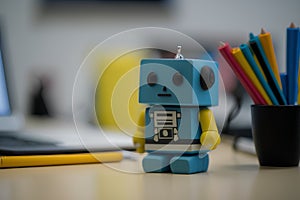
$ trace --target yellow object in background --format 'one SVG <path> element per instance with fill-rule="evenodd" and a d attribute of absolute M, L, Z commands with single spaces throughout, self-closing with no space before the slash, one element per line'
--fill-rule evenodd
<path fill-rule="evenodd" d="M 140 61 L 147 56 L 147 50 L 136 50 L 138 51 L 133 51 L 121 56 L 114 60 L 107 66 L 101 66 L 101 62 L 99 65 L 100 70 L 104 70 L 101 77 L 99 77 L 99 81 L 97 86 L 95 99 L 96 101 L 95 106 L 97 118 L 99 125 L 105 130 L 121 131 L 133 135 L 138 127 L 138 119 L 141 113 L 145 109 L 144 105 L 138 103 L 139 74 Z"/>
<path fill-rule="evenodd" d="M 68 154 L 64 154 L 42 155 L 36 155 L 14 156 L 0 156 L 0 168 L 25 167 L 58 165 L 77 164 L 96 163 L 113 162 L 117 162 L 123 160 L 123 156 L 122 152 L 96 152 L 94 153 L 90 153 Z"/>

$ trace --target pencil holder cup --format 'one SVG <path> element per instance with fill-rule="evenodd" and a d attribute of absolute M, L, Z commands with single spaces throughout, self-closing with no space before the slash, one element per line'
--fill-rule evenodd
<path fill-rule="evenodd" d="M 299 166 L 300 148 L 300 106 L 285 106 L 251 105 L 252 125 L 252 131 L 255 147 L 259 162 L 261 166 L 286 167 Z"/>

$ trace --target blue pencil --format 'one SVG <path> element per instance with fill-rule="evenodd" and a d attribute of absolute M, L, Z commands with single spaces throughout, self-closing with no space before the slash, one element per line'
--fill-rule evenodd
<path fill-rule="evenodd" d="M 287 74 L 285 73 L 280 73 L 280 77 L 282 85 L 282 90 L 286 97 L 287 97 Z"/>
<path fill-rule="evenodd" d="M 260 82 L 271 100 L 274 106 L 275 105 L 279 105 L 279 103 L 270 87 L 267 82 L 264 78 L 256 63 L 249 47 L 245 44 L 241 44 L 240 47 L 240 48 L 244 55 L 246 59 L 252 68 L 257 77 Z"/>
<path fill-rule="evenodd" d="M 287 42 L 286 51 L 286 55 L 287 85 L 287 98 L 288 104 L 294 105 L 297 100 L 298 90 L 298 83 L 299 53 L 300 43 L 299 45 L 300 39 L 299 32 L 299 28 L 296 28 L 294 23 L 291 23 L 290 27 L 287 28 L 287 37 L 286 44 Z"/>

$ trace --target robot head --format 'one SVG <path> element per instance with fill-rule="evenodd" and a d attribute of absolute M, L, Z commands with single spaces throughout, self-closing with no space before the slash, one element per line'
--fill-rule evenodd
<path fill-rule="evenodd" d="M 197 106 L 212 106 L 218 104 L 218 70 L 216 62 L 206 60 L 190 59 L 145 59 L 141 61 L 140 74 L 139 102 L 147 104 L 174 105 Z"/>

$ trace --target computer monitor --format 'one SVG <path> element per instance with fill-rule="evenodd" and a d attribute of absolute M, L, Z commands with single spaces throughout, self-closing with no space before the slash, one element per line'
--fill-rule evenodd
<path fill-rule="evenodd" d="M 4 132 L 5 131 L 16 131 L 20 129 L 23 123 L 23 119 L 22 115 L 16 113 L 19 113 L 13 108 L 14 106 L 11 100 L 11 98 L 8 84 L 9 84 L 8 78 L 6 72 L 5 60 L 4 51 L 1 39 L 1 32 L 0 35 L 0 133 Z"/>

